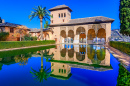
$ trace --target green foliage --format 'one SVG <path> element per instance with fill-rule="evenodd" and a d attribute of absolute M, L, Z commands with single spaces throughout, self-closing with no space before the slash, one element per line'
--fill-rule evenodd
<path fill-rule="evenodd" d="M 2 20 L 0 16 L 0 23 L 2 23 Z"/>
<path fill-rule="evenodd" d="M 124 35 L 129 35 L 130 37 L 130 0 L 120 0 L 120 5 L 119 9 L 120 13 L 119 12 L 120 24 L 121 24 L 120 27 L 120 32 Z"/>
<path fill-rule="evenodd" d="M 3 64 L 0 64 L 0 70 L 2 70 L 2 68 Z"/>
<path fill-rule="evenodd" d="M 45 29 L 49 27 L 48 25 L 48 21 L 46 21 L 44 25 L 44 27 Z"/>
<path fill-rule="evenodd" d="M 5 41 L 6 39 L 9 35 L 9 33 L 7 32 L 0 32 L 0 41 Z"/>
<path fill-rule="evenodd" d="M 111 46 L 129 55 L 130 55 L 130 43 L 126 42 L 120 42 L 114 41 L 110 41 L 110 46 Z"/>
<path fill-rule="evenodd" d="M 48 40 L 44 41 L 10 41 L 6 42 L 8 41 L 4 42 L 0 42 L 0 49 L 4 49 L 13 48 L 23 47 L 32 46 L 44 45 L 49 44 L 55 44 L 55 41 L 53 40 Z"/>
<path fill-rule="evenodd" d="M 126 70 L 128 69 L 125 69 L 120 63 L 119 65 L 119 73 L 117 81 L 117 86 L 130 86 L 130 73 Z"/>
<path fill-rule="evenodd" d="M 37 37 L 31 37 L 31 35 L 30 34 L 26 34 L 25 36 L 24 34 L 23 41 L 37 41 Z"/>
<path fill-rule="evenodd" d="M 51 15 L 50 14 L 46 9 L 46 7 L 42 8 L 42 6 L 35 6 L 37 7 L 32 9 L 35 10 L 31 12 L 31 15 L 29 15 L 30 20 L 31 20 L 36 17 L 41 18 L 45 20 L 45 19 L 49 19 L 49 18 Z"/>
<path fill-rule="evenodd" d="M 32 68 L 31 67 L 32 71 L 29 72 L 34 76 L 32 77 L 36 77 L 36 81 L 37 80 L 41 82 L 43 82 L 44 78 L 46 81 L 48 77 L 49 78 L 51 74 L 53 71 L 53 69 L 51 72 L 47 72 L 51 69 L 51 67 L 47 69 L 45 65 L 45 68 L 41 69 L 38 70 L 40 71 L 37 71 Z"/>
<path fill-rule="evenodd" d="M 34 52 L 47 49 L 54 48 L 55 48 L 55 45 L 51 45 L 53 46 L 46 46 L 33 48 L 22 49 L 10 51 L 6 51 L 0 52 L 0 58 L 9 57 L 18 55 L 25 54 L 30 52 Z M 7 53 L 8 53 L 8 54 L 7 55 Z"/>

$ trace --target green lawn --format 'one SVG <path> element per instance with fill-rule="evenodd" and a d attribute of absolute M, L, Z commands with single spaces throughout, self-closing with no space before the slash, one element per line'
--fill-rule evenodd
<path fill-rule="evenodd" d="M 44 45 L 51 44 L 55 44 L 55 41 L 53 40 L 47 40 L 45 41 L 1 41 L 0 44 L 0 49 L 4 49 L 15 48 L 24 47 L 33 46 Z"/>

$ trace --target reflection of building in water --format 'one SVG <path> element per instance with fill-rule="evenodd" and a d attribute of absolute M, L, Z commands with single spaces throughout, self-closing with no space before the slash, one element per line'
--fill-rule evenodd
<path fill-rule="evenodd" d="M 50 49 L 50 53 L 54 52 L 52 53 L 54 53 L 53 60 L 67 61 L 76 62 L 90 64 L 96 64 L 106 66 L 110 66 L 110 52 L 109 54 L 108 50 L 104 49 L 104 47 L 103 46 L 99 46 L 98 44 L 98 46 L 90 45 L 73 45 L 75 46 L 71 45 L 57 45 L 57 49 L 53 48 L 54 49 Z"/>
<path fill-rule="evenodd" d="M 51 70 L 53 70 L 52 74 L 50 75 L 53 77 L 64 80 L 69 79 L 69 78 L 71 75 L 70 71 L 71 73 L 71 67 L 69 65 L 61 63 L 51 62 Z"/>

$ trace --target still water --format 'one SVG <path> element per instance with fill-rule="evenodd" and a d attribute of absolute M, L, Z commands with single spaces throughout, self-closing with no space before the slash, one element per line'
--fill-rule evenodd
<path fill-rule="evenodd" d="M 19 50 L 4 52 L 0 52 L 0 86 L 116 86 L 117 82 L 119 66 L 118 67 L 119 62 L 114 58 L 112 54 L 109 53 L 107 49 L 100 45 L 58 45 L 56 46 L 51 46 L 47 47 L 35 48 L 23 50 Z"/>

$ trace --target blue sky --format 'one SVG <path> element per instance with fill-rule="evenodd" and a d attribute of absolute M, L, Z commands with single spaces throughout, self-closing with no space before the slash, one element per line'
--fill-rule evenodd
<path fill-rule="evenodd" d="M 64 4 L 68 6 L 73 10 L 72 15 L 72 19 L 81 18 L 97 16 L 103 16 L 115 19 L 115 20 L 112 25 L 112 29 L 118 29 L 120 28 L 119 13 L 119 0 L 0 0 L 0 17 L 6 21 L 7 22 L 19 24 L 25 25 L 29 28 L 40 28 L 40 20 L 37 18 L 36 18 L 31 21 L 30 22 L 28 16 L 31 12 L 35 5 L 36 6 L 41 5 L 44 7 L 48 7 L 46 8 L 49 9 L 58 5 L 62 5 Z"/>

